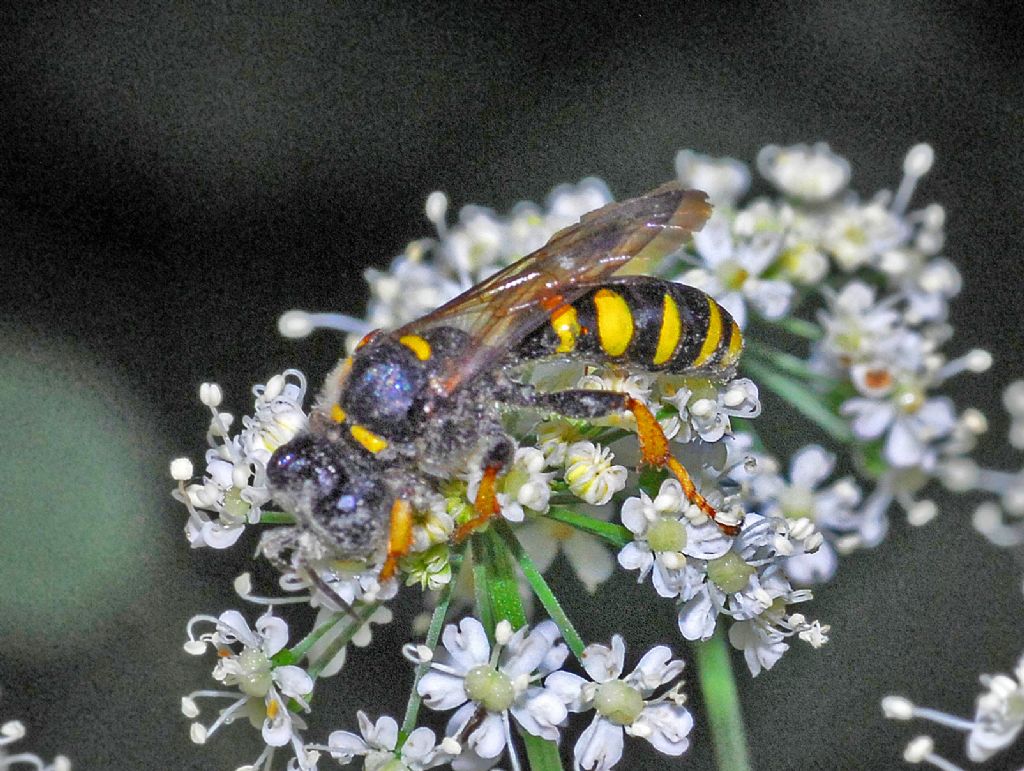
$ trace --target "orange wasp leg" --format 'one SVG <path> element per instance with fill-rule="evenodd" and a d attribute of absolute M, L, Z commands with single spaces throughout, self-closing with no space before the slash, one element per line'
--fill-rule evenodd
<path fill-rule="evenodd" d="M 398 561 L 408 553 L 412 545 L 412 532 L 413 520 L 411 503 L 402 499 L 396 499 L 392 506 L 390 517 L 390 524 L 387 556 L 379 575 L 379 580 L 384 581 L 393 577 L 397 569 Z"/>
<path fill-rule="evenodd" d="M 689 474 L 683 465 L 671 455 L 668 440 L 654 414 L 640 401 L 627 395 L 625 404 L 636 420 L 640 448 L 643 462 L 647 464 L 668 469 L 680 483 L 684 496 L 715 522 L 725 535 L 734 536 L 740 533 L 740 525 L 720 521 L 718 511 L 697 491 Z"/>
<path fill-rule="evenodd" d="M 475 516 L 458 527 L 453 536 L 453 541 L 458 544 L 475 531 L 500 514 L 500 505 L 497 499 L 496 488 L 496 482 L 501 466 L 497 465 L 487 465 L 485 469 L 474 502 Z"/>

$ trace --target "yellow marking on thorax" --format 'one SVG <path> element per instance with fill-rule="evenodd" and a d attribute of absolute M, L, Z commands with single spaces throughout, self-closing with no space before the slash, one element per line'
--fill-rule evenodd
<path fill-rule="evenodd" d="M 726 353 L 722 360 L 720 365 L 723 369 L 727 369 L 733 366 L 739 359 L 742 352 L 743 344 L 742 332 L 735 321 L 732 321 L 731 328 L 731 333 L 729 345 Z"/>
<path fill-rule="evenodd" d="M 410 349 L 416 356 L 419 360 L 424 361 L 428 360 L 432 354 L 431 346 L 427 340 L 420 336 L 416 335 L 407 335 L 399 338 L 399 343 Z"/>
<path fill-rule="evenodd" d="M 563 305 L 552 312 L 550 316 L 551 326 L 558 336 L 559 342 L 555 352 L 562 353 L 571 352 L 575 348 L 577 336 L 581 333 L 581 328 L 578 322 L 577 313 L 573 305 Z"/>
<path fill-rule="evenodd" d="M 633 316 L 625 299 L 619 294 L 609 289 L 601 289 L 593 296 L 596 311 L 599 341 L 604 351 L 610 356 L 621 356 L 626 350 L 634 334 Z"/>
<path fill-rule="evenodd" d="M 343 423 L 346 417 L 346 412 L 337 404 L 333 404 L 330 410 L 330 416 L 333 421 L 337 423 Z"/>
<path fill-rule="evenodd" d="M 375 454 L 380 452 L 388 447 L 388 442 L 383 438 L 362 426 L 358 425 L 354 425 L 349 428 L 352 437 L 368 451 Z"/>
<path fill-rule="evenodd" d="M 678 345 L 682 330 L 682 326 L 678 306 L 671 294 L 665 293 L 663 297 L 663 312 L 657 347 L 653 360 L 653 364 L 660 365 L 670 360 Z"/>
<path fill-rule="evenodd" d="M 706 363 L 717 349 L 721 341 L 722 329 L 722 319 L 718 304 L 711 297 L 707 297 L 709 312 L 707 332 L 700 351 L 692 363 L 693 367 L 698 367 Z"/>

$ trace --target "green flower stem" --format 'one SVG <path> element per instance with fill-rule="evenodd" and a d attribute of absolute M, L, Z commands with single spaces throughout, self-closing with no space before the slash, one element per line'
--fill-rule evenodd
<path fill-rule="evenodd" d="M 475 603 L 478 616 L 487 633 L 488 637 L 493 645 L 493 633 L 495 622 L 490 593 L 488 574 L 489 566 L 488 545 L 482 537 L 472 537 L 471 542 L 473 564 L 472 568 Z"/>
<path fill-rule="evenodd" d="M 308 674 L 315 680 L 327 664 L 344 649 L 358 630 L 363 627 L 380 605 L 379 601 L 367 605 L 355 611 L 358 621 L 352 621 L 340 635 L 331 644 L 317 662 L 309 667 Z"/>
<path fill-rule="evenodd" d="M 809 340 L 817 340 L 822 337 L 823 333 L 822 329 L 815 323 L 800 318 L 792 317 L 786 317 L 771 323 L 790 333 Z"/>
<path fill-rule="evenodd" d="M 827 433 L 832 439 L 841 444 L 850 444 L 853 440 L 853 435 L 847 423 L 824 403 L 818 395 L 790 377 L 770 367 L 764 363 L 752 358 L 745 361 L 743 366 L 753 377 L 756 382 L 767 387 L 787 402 L 795 409 Z"/>
<path fill-rule="evenodd" d="M 579 530 L 598 536 L 616 547 L 621 548 L 632 541 L 632 535 L 628 529 L 622 526 L 600 520 L 561 506 L 552 506 L 546 514 L 548 518 L 567 524 Z"/>
<path fill-rule="evenodd" d="M 805 360 L 786 352 L 750 339 L 745 346 L 745 352 L 753 356 L 780 371 L 806 380 L 819 382 L 829 386 L 835 386 L 836 379 L 826 374 L 814 370 Z"/>
<path fill-rule="evenodd" d="M 262 511 L 260 515 L 260 524 L 287 525 L 295 524 L 295 520 L 293 516 L 284 512 L 278 511 Z"/>
<path fill-rule="evenodd" d="M 722 624 L 718 624 L 714 635 L 711 639 L 694 643 L 698 679 L 705 705 L 711 732 L 717 766 L 720 771 L 748 771 L 752 769 L 736 684 L 730 660 L 730 653 Z"/>
<path fill-rule="evenodd" d="M 477 541 L 485 541 L 481 549 L 486 555 L 486 569 L 483 573 L 495 621 L 507 620 L 516 630 L 528 623 L 518 588 L 512 557 L 505 543 L 492 526 L 487 532 L 473 537 Z M 518 732 L 526 748 L 530 771 L 563 771 L 557 744 L 533 735 L 519 727 Z M 498 522 L 499 527 L 505 523 Z M 493 633 L 493 627 L 488 631 Z"/>
<path fill-rule="evenodd" d="M 522 547 L 512 530 L 507 523 L 499 522 L 497 528 L 506 545 L 518 563 L 521 571 L 550 618 L 555 622 L 568 646 L 577 659 L 581 660 L 585 646 L 557 598 L 530 557 Z"/>
<path fill-rule="evenodd" d="M 453 553 L 450 560 L 452 570 L 451 579 L 443 588 L 431 618 L 424 644 L 432 650 L 436 649 L 456 584 L 458 574 L 462 559 L 461 553 Z M 400 751 L 408 737 L 415 728 L 422 699 L 417 690 L 418 683 L 430 668 L 429 661 L 418 665 L 415 672 L 414 679 L 402 724 L 397 738 L 395 752 Z"/>
<path fill-rule="evenodd" d="M 314 629 L 290 649 L 284 649 L 273 656 L 272 660 L 275 665 L 279 666 L 295 664 L 306 654 L 311 647 L 345 618 L 352 618 L 344 612 L 339 612 L 327 621 Z"/>

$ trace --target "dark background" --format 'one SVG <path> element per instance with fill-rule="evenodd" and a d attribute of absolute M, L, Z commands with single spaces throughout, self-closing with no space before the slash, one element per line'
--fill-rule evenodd
<path fill-rule="evenodd" d="M 980 453 L 985 461 L 1013 469 L 1020 460 L 1006 449 L 997 388 L 1022 372 L 1019 335 L 1024 109 L 1019 8 L 900 2 L 606 6 L 599 10 L 531 4 L 475 8 L 425 4 L 357 5 L 136 4 L 100 2 L 7 6 L 1 21 L 0 251 L 1 422 L 0 558 L 0 721 L 20 717 L 30 729 L 20 748 L 70 755 L 79 769 L 235 768 L 259 752 L 252 729 L 233 725 L 201 749 L 190 744 L 178 697 L 210 685 L 210 658 L 194 660 L 180 651 L 188 616 L 237 606 L 229 580 L 248 564 L 246 542 L 230 552 L 190 551 L 180 533 L 185 514 L 169 497 L 168 459 L 188 453 L 200 468 L 206 418 L 195 397 L 199 381 L 217 379 L 236 414 L 252 409 L 248 387 L 291 365 L 318 379 L 338 355 L 341 340 L 324 334 L 299 342 L 277 339 L 274 320 L 288 307 L 362 312 L 365 266 L 384 266 L 410 239 L 427 234 L 422 202 L 431 189 L 446 189 L 455 207 L 474 201 L 505 211 L 519 199 L 541 200 L 553 184 L 598 174 L 619 197 L 641 192 L 672 176 L 675 150 L 684 147 L 751 160 L 763 144 L 826 140 L 854 164 L 853 186 L 867 194 L 897 184 L 904 152 L 918 140 L 932 143 L 939 159 L 914 200 L 942 202 L 948 210 L 948 255 L 964 269 L 966 288 L 954 307 L 955 351 L 986 345 L 998 355 L 990 374 L 951 386 L 959 403 L 984 407 L 994 427 Z M 878 699 L 891 691 L 964 715 L 971 713 L 980 672 L 1009 671 L 1024 648 L 1019 562 L 976 537 L 967 523 L 971 504 L 945 497 L 940 520 L 917 532 L 900 522 L 880 549 L 850 559 L 810 612 L 833 626 L 833 643 L 818 653 L 800 645 L 756 681 L 741 674 L 741 692 L 758 769 L 898 768 L 904 742 L 925 728 L 883 721 Z M 407 634 L 399 622 L 323 691 L 316 740 L 330 728 L 354 728 L 355 709 L 401 714 L 408 680 L 394 677 L 397 648 Z M 583 636 L 598 640 L 627 625 L 633 654 L 656 641 L 678 641 L 670 608 L 644 599 L 626 577 L 579 601 Z M 697 696 L 694 746 L 679 767 L 711 768 L 711 753 Z M 770 413 L 763 423 L 784 448 L 814 436 Z M 676 767 L 634 743 L 622 768 Z M 937 739 L 948 757 L 963 759 L 961 738 L 945 731 Z"/>

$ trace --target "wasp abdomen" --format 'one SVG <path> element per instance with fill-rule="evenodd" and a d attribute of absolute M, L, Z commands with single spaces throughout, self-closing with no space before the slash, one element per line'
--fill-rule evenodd
<path fill-rule="evenodd" d="M 725 378 L 734 372 L 742 350 L 742 335 L 731 315 L 716 301 L 696 288 L 663 280 L 632 276 L 612 281 L 592 289 L 572 303 L 556 305 L 549 313 L 549 320 L 528 335 L 515 351 L 520 359 L 535 359 L 561 355 L 598 362 L 620 362 L 655 371 L 702 374 Z"/>

